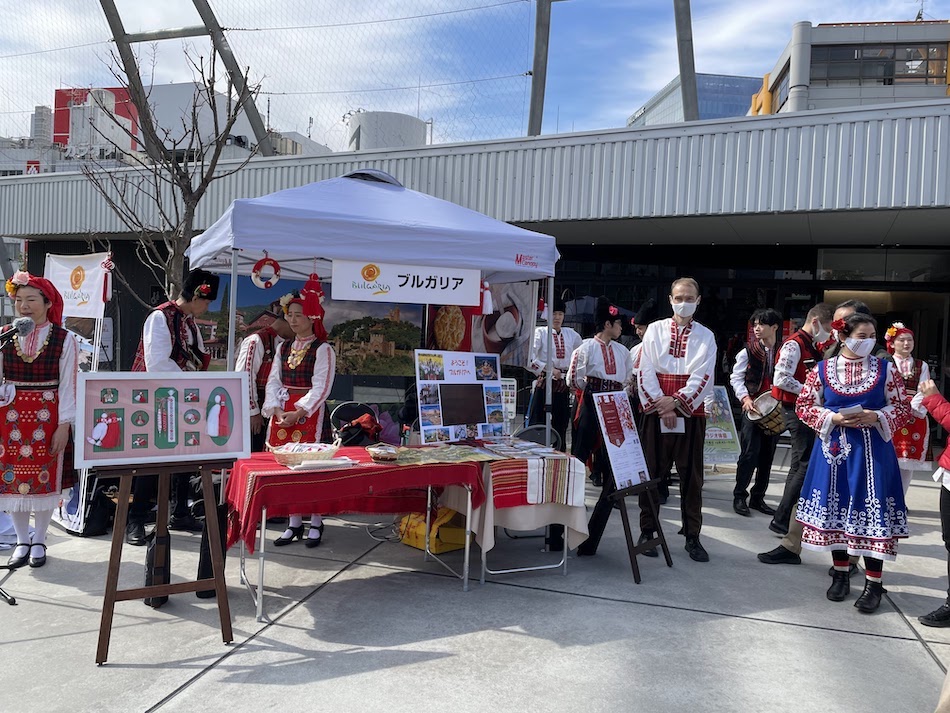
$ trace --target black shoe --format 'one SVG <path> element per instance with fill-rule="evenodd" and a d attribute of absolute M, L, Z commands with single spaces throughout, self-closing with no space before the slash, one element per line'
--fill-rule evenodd
<path fill-rule="evenodd" d="M 746 517 L 751 516 L 751 513 L 749 507 L 746 503 L 745 498 L 737 497 L 734 500 L 733 507 L 734 511 L 738 514 Z"/>
<path fill-rule="evenodd" d="M 276 546 L 283 546 L 292 543 L 295 539 L 302 540 L 303 536 L 304 526 L 302 525 L 296 527 L 287 527 L 292 532 L 289 537 L 282 535 L 274 540 L 273 544 Z"/>
<path fill-rule="evenodd" d="M 918 617 L 918 621 L 922 624 L 929 627 L 946 627 L 950 626 L 950 602 L 944 604 L 934 611 L 922 616 Z"/>
<path fill-rule="evenodd" d="M 757 557 L 760 562 L 767 564 L 788 564 L 797 565 L 801 564 L 801 559 L 799 555 L 780 545 L 774 549 L 768 552 L 758 554 Z"/>
<path fill-rule="evenodd" d="M 849 568 L 848 572 L 849 578 L 854 576 L 857 571 L 857 564 L 853 562 L 849 562 Z M 834 576 L 835 571 L 834 566 L 830 566 L 828 572 L 829 576 Z"/>
<path fill-rule="evenodd" d="M 701 544 L 698 537 L 687 537 L 685 547 L 691 559 L 698 562 L 708 562 L 710 557 Z"/>
<path fill-rule="evenodd" d="M 8 559 L 7 566 L 10 569 L 16 569 L 24 566 L 29 562 L 30 549 L 31 545 L 28 543 L 25 544 L 21 543 L 17 543 L 16 547 L 26 547 L 27 549 L 26 553 L 21 557 L 16 557 L 12 556 Z"/>
<path fill-rule="evenodd" d="M 768 529 L 775 534 L 782 537 L 786 536 L 788 533 L 788 529 L 776 524 L 773 519 L 768 525 Z"/>
<path fill-rule="evenodd" d="M 776 512 L 776 510 L 760 499 L 754 499 L 749 501 L 749 508 L 760 512 L 769 516 L 773 516 Z"/>
<path fill-rule="evenodd" d="M 199 532 L 203 530 L 203 523 L 190 514 L 179 516 L 173 516 L 169 518 L 168 529 L 176 531 Z"/>
<path fill-rule="evenodd" d="M 638 546 L 654 538 L 653 533 L 641 532 L 637 542 Z M 659 555 L 656 546 L 643 551 L 642 554 L 648 557 L 658 557 Z"/>
<path fill-rule="evenodd" d="M 135 546 L 142 546 L 146 545 L 145 525 L 141 522 L 137 522 L 129 521 L 126 527 L 126 534 L 125 539 L 127 544 Z"/>
<path fill-rule="evenodd" d="M 658 493 L 658 501 L 660 505 L 666 504 L 669 498 L 670 493 L 668 486 L 664 485 L 659 486 Z"/>
<path fill-rule="evenodd" d="M 826 595 L 829 600 L 838 602 L 843 601 L 850 591 L 850 579 L 847 572 L 835 571 L 833 577 L 833 582 L 827 591 Z"/>
<path fill-rule="evenodd" d="M 869 614 L 875 612 L 878 608 L 880 604 L 882 596 L 886 591 L 883 587 L 881 582 L 866 580 L 865 588 L 861 595 L 859 596 L 854 605 L 860 612 Z"/>
<path fill-rule="evenodd" d="M 590 478 L 592 484 L 596 487 L 603 487 L 603 479 L 601 473 L 591 473 Z"/>
<path fill-rule="evenodd" d="M 36 568 L 44 566 L 47 560 L 46 553 L 47 545 L 40 543 L 35 543 L 31 545 L 29 561 L 29 566 L 32 568 Z M 43 554 L 38 557 L 32 555 L 32 547 L 41 547 L 43 550 Z"/>
<path fill-rule="evenodd" d="M 311 538 L 308 536 L 304 541 L 306 548 L 315 548 L 319 546 L 323 543 L 323 538 L 324 526 L 325 525 L 321 524 L 316 528 L 320 534 L 320 537 L 316 538 Z"/>

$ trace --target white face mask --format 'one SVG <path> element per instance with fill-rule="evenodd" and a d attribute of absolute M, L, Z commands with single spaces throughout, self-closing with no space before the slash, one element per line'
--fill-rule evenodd
<path fill-rule="evenodd" d="M 819 321 L 816 330 L 814 334 L 814 340 L 815 344 L 821 344 L 829 340 L 831 336 L 831 332 L 825 330 Z"/>
<path fill-rule="evenodd" d="M 846 347 L 859 357 L 866 357 L 871 354 L 876 344 L 876 340 L 871 338 L 866 338 L 862 339 L 856 338 L 846 338 L 845 343 Z"/>
<path fill-rule="evenodd" d="M 694 314 L 697 307 L 697 303 L 684 302 L 680 303 L 672 303 L 672 307 L 674 312 L 677 316 L 686 318 L 690 317 Z"/>

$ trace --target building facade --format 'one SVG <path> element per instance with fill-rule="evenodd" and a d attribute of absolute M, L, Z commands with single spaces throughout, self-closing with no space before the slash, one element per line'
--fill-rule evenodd
<path fill-rule="evenodd" d="M 753 98 L 749 113 L 755 115 L 926 100 L 942 100 L 948 97 L 947 57 L 950 40 L 950 21 L 933 21 L 823 24 L 813 26 L 806 21 L 793 25 L 791 38 L 771 71 L 764 76 L 759 90 Z"/>
<path fill-rule="evenodd" d="M 708 74 L 697 74 L 697 92 L 700 120 L 707 120 L 743 116 L 747 113 L 750 99 L 760 88 L 761 80 L 755 77 Z M 684 121 L 680 77 L 677 76 L 650 99 L 628 119 L 627 125 L 632 128 L 655 125 L 675 123 Z"/>

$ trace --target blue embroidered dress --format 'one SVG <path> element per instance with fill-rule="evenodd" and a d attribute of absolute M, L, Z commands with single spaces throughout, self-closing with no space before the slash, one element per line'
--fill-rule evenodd
<path fill-rule="evenodd" d="M 796 519 L 803 524 L 802 546 L 812 550 L 829 551 L 847 550 L 849 554 L 892 560 L 896 557 L 897 540 L 909 535 L 906 509 L 897 457 L 890 439 L 911 418 L 903 382 L 893 364 L 873 356 L 851 359 L 840 355 L 819 363 L 808 375 L 796 407 L 799 418 L 817 433 L 798 505 Z M 859 405 L 878 414 L 878 421 L 872 426 L 858 428 L 835 426 L 831 419 L 842 407 Z"/>

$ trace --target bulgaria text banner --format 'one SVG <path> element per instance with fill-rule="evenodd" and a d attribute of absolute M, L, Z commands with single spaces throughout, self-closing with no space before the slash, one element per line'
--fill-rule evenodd
<path fill-rule="evenodd" d="M 111 269 L 106 269 L 111 263 L 108 252 L 75 256 L 46 254 L 45 277 L 53 283 L 63 296 L 64 304 L 63 317 L 102 318 L 110 287 L 109 282 Z"/>
<path fill-rule="evenodd" d="M 707 416 L 704 447 L 704 465 L 727 464 L 736 464 L 740 454 L 740 445 L 726 386 L 719 385 L 714 387 L 713 398 L 711 402 L 707 402 Z"/>
<path fill-rule="evenodd" d="M 424 444 L 504 436 L 506 426 L 498 355 L 462 352 L 415 350 L 420 431 Z"/>
<path fill-rule="evenodd" d="M 622 490 L 648 481 L 650 477 L 647 467 L 629 398 L 624 391 L 595 393 L 593 399 L 605 445 L 617 489 Z"/>
<path fill-rule="evenodd" d="M 80 467 L 112 466 L 131 464 L 168 463 L 246 458 L 250 455 L 250 435 L 247 408 L 248 381 L 246 372 L 187 373 L 183 372 L 149 373 L 145 372 L 107 373 L 79 373 L 77 392 L 77 416 L 75 426 L 75 466 Z"/>
<path fill-rule="evenodd" d="M 349 300 L 400 303 L 475 306 L 480 304 L 480 272 L 476 270 L 404 265 L 388 263 L 333 260 L 332 269 L 331 295 L 334 300 Z"/>

